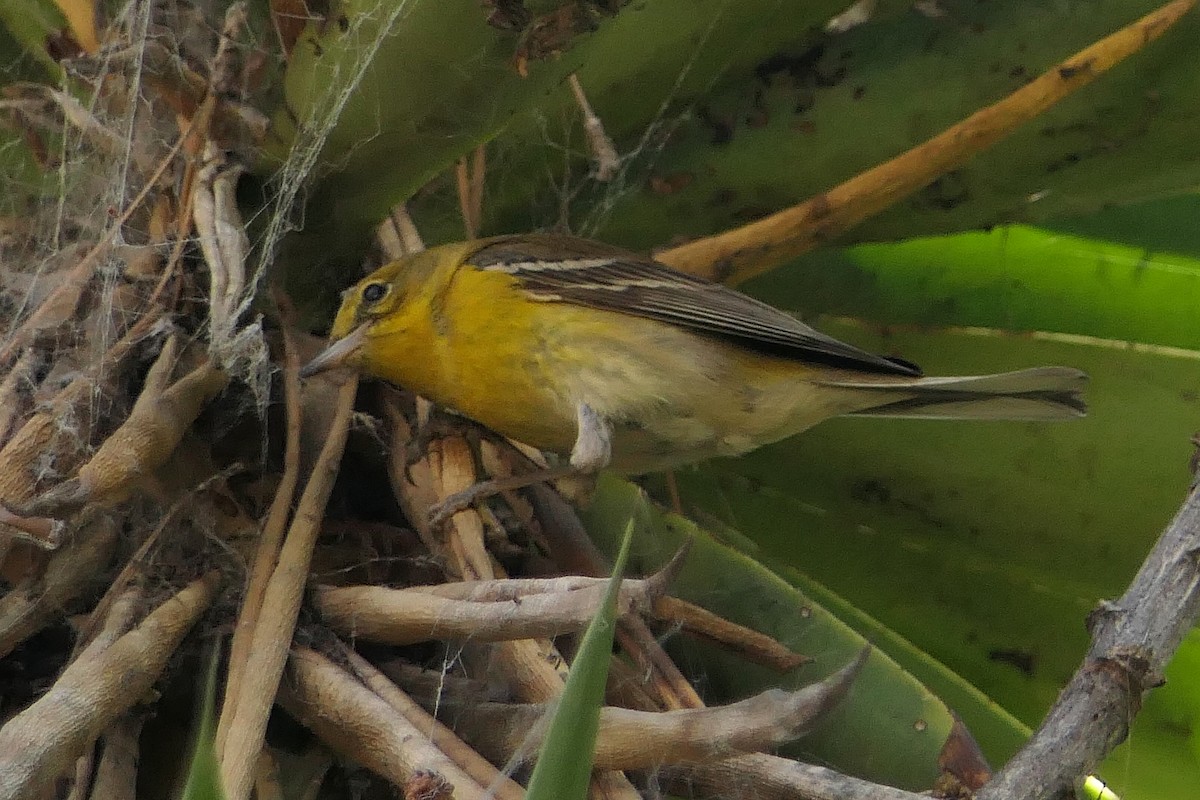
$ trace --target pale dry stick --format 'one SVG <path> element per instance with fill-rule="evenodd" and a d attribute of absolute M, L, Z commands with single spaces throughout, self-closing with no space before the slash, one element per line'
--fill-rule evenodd
<path fill-rule="evenodd" d="M 399 645 L 435 640 L 495 641 L 546 638 L 583 631 L 602 607 L 607 587 L 602 583 L 568 591 L 532 593 L 507 599 L 476 601 L 439 596 L 426 592 L 367 585 L 338 587 L 321 585 L 314 590 L 314 604 L 326 623 L 343 634 L 376 642 Z M 676 570 L 665 570 L 646 580 L 623 580 L 617 606 L 621 615 L 647 612 L 666 589 L 666 585 Z"/>
<path fill-rule="evenodd" d="M 434 770 L 455 785 L 456 800 L 484 800 L 486 789 L 429 740 L 428 733 L 413 726 L 380 696 L 323 655 L 307 648 L 295 648 L 289 658 L 289 679 L 280 686 L 279 701 L 284 708 L 308 727 L 331 749 L 382 776 L 399 788 L 417 770 Z"/>
<path fill-rule="evenodd" d="M 114 238 L 146 199 L 179 153 L 190 133 L 190 125 L 188 130 L 182 133 L 163 158 L 140 191 L 117 217 L 109 228 L 83 257 L 71 272 L 43 301 L 41 305 L 12 332 L 7 342 L 0 350 L 0 365 L 6 364 L 15 350 L 25 347 L 31 331 L 38 329 L 45 309 L 53 308 L 56 296 L 78 290 L 78 286 L 90 280 L 100 259 L 111 246 Z"/>
<path fill-rule="evenodd" d="M 445 544 L 430 524 L 428 510 L 437 504 L 438 498 L 430 458 L 426 456 L 410 463 L 408 452 L 410 445 L 414 440 L 414 434 L 400 405 L 400 390 L 387 386 L 382 403 L 383 416 L 390 430 L 389 442 L 388 473 L 394 496 L 425 546 L 434 558 L 444 555 Z"/>
<path fill-rule="evenodd" d="M 139 751 L 139 739 L 142 727 L 142 717 L 126 714 L 103 735 L 103 752 L 88 800 L 128 800 L 136 797 Z M 80 788 L 78 782 L 73 790 Z"/>
<path fill-rule="evenodd" d="M 96 580 L 103 576 L 114 554 L 118 541 L 119 523 L 108 514 L 98 513 L 79 523 L 72 541 L 51 556 L 43 572 L 34 579 L 23 580 L 0 598 L 0 658 L 7 656 L 20 643 L 43 628 L 53 619 L 63 613 L 70 601 L 93 588 Z"/>
<path fill-rule="evenodd" d="M 74 661 L 83 650 L 90 646 L 104 649 L 133 627 L 137 618 L 144 613 L 144 593 L 140 587 L 129 587 L 113 584 L 80 627 L 67 663 Z M 82 800 L 93 783 L 97 743 L 93 743 L 76 761 L 71 795 L 66 800 Z"/>
<path fill-rule="evenodd" d="M 561 694 L 567 671 L 566 664 L 552 642 L 542 638 L 501 642 L 491 645 L 492 659 L 491 668 L 497 678 L 508 685 L 519 698 L 528 702 L 549 702 Z M 486 578 L 504 577 L 502 571 L 494 566 L 484 544 L 481 516 L 471 508 L 451 516 L 449 523 L 449 553 L 453 565 L 461 577 Z M 430 447 L 430 467 L 438 493 L 439 502 L 474 485 L 477 478 L 471 448 L 461 436 L 442 438 L 436 447 Z M 595 800 L 605 797 L 614 800 L 638 800 L 638 794 L 625 776 L 612 776 L 592 785 L 588 795 Z"/>
<path fill-rule="evenodd" d="M 216 355 L 223 355 L 233 336 L 237 314 L 245 287 L 245 260 L 250 244 L 236 202 L 236 182 L 243 170 L 239 164 L 231 164 L 225 153 L 210 140 L 205 143 L 202 166 L 192 187 L 192 219 L 201 249 L 210 272 L 209 302 L 210 332 L 210 349 Z"/>
<path fill-rule="evenodd" d="M 342 654 L 364 683 L 425 737 L 481 786 L 489 788 L 498 800 L 523 800 L 524 790 L 460 739 L 454 732 L 432 716 L 385 675 L 354 651 L 347 647 Z"/>
<path fill-rule="evenodd" d="M 91 424 L 97 397 L 116 393 L 115 381 L 136 345 L 163 321 L 160 317 L 147 315 L 130 328 L 88 371 L 71 381 L 43 408 L 26 420 L 0 451 L 0 505 L 20 505 L 30 500 L 39 486 L 45 463 L 53 459 L 57 469 L 64 472 L 73 469 L 84 453 L 78 445 L 79 429 L 87 430 Z M 0 562 L 7 552 L 11 538 L 11 529 L 0 522 Z M 64 421 L 74 418 L 76 426 L 65 426 Z M 58 543 L 48 542 L 51 548 Z"/>
<path fill-rule="evenodd" d="M 168 461 L 197 417 L 228 384 L 230 376 L 214 364 L 206 361 L 159 394 L 153 386 L 143 387 L 128 417 L 103 443 L 86 463 L 80 467 L 76 477 L 62 483 L 26 506 L 32 514 L 58 516 L 71 513 L 88 502 L 108 507 L 129 499 L 143 478 Z"/>
<path fill-rule="evenodd" d="M 747 660 L 783 672 L 789 671 L 812 661 L 811 657 L 792 651 L 771 637 L 749 628 L 732 622 L 690 602 L 664 595 L 653 602 L 652 617 L 678 624 L 683 631 L 715 643 L 723 648 L 736 653 Z"/>
<path fill-rule="evenodd" d="M 725 759 L 691 764 L 665 766 L 657 773 L 662 784 L 680 796 L 720 797 L 724 800 L 930 800 L 927 794 L 919 794 L 845 775 L 834 770 L 761 753 L 754 753 Z"/>
<path fill-rule="evenodd" d="M 246 800 L 252 787 L 254 763 L 263 744 L 267 721 L 287 658 L 306 584 L 312 553 L 320 528 L 324 508 L 336 477 L 347 437 L 357 385 L 357 375 L 347 376 L 338 393 L 335 415 L 324 445 L 303 493 L 265 590 L 260 614 L 247 654 L 236 706 L 232 708 L 223 749 L 219 754 L 223 784 L 229 800 Z"/>
<path fill-rule="evenodd" d="M 263 523 L 258 545 L 248 577 L 230 648 L 224 697 L 215 739 L 215 752 L 222 753 L 234 712 L 238 706 L 248 658 L 261 612 L 267 585 L 278 560 L 292 502 L 299 482 L 300 468 L 301 405 L 299 376 L 300 358 L 294 337 L 286 321 L 283 330 L 284 354 L 283 381 L 286 425 L 283 473 Z"/>
<path fill-rule="evenodd" d="M 776 747 L 806 735 L 845 697 L 872 650 L 865 647 L 853 661 L 819 682 L 794 691 L 771 689 L 736 703 L 718 707 L 657 712 L 607 706 L 602 708 L 594 753 L 594 768 L 613 770 L 646 769 L 683 762 L 703 762 Z M 466 705 L 443 703 L 446 713 L 453 716 L 459 734 L 495 762 L 507 761 L 540 746 L 544 728 L 539 724 L 546 711 L 545 706 L 470 702 Z"/>
<path fill-rule="evenodd" d="M 660 252 L 655 258 L 677 269 L 712 280 L 735 284 L 780 265 L 822 244 L 898 202 L 983 151 L 1160 36 L 1194 6 L 1197 0 L 1175 0 L 1111 35 L 1082 50 L 998 102 L 979 111 L 927 141 L 804 202 L 746 225 Z"/>
<path fill-rule="evenodd" d="M 1090 773 L 1115 746 L 1124 740 L 1147 692 L 1163 682 L 1163 671 L 1183 638 L 1200 617 L 1200 488 L 1195 486 L 1142 565 L 1120 600 L 1102 602 L 1088 618 L 1093 641 L 1079 669 L 1058 697 L 1039 729 L 1020 751 L 977 793 L 978 800 L 1040 800 L 1061 795 Z"/>
<path fill-rule="evenodd" d="M 543 532 L 550 546 L 552 559 L 564 570 L 594 576 L 602 575 L 605 570 L 605 559 L 588 535 L 574 512 L 562 497 L 545 485 L 535 485 L 529 489 L 537 517 L 543 521 Z M 665 708 L 671 710 L 703 708 L 704 704 L 694 688 L 666 653 L 641 618 L 629 617 L 619 621 L 615 636 L 620 645 L 649 677 L 649 685 Z"/>
<path fill-rule="evenodd" d="M 453 556 L 453 563 L 463 581 L 495 578 L 485 544 L 483 526 L 479 515 L 471 509 L 465 509 L 453 515 L 449 521 L 450 532 L 448 547 Z M 476 481 L 475 465 L 470 446 L 464 438 L 455 436 L 441 438 L 429 447 L 430 465 L 441 499 L 445 498 L 474 485 Z"/>
<path fill-rule="evenodd" d="M 473 152 L 470 167 L 466 157 L 460 158 L 456 165 L 456 184 L 461 215 L 468 240 L 477 238 L 481 223 L 483 190 L 485 169 L 485 145 L 479 144 Z"/>
<path fill-rule="evenodd" d="M 418 585 L 406 587 L 404 591 L 436 596 L 447 599 L 471 602 L 490 602 L 511 601 L 532 595 L 570 592 L 602 585 L 607 586 L 609 578 L 570 575 L 546 578 L 502 578 L 480 581 L 466 581 L 429 585 Z M 625 585 L 635 585 L 639 579 L 627 579 Z"/>
<path fill-rule="evenodd" d="M 377 239 L 384 256 L 389 259 L 396 259 L 423 251 L 425 247 L 423 240 L 405 205 L 401 203 L 393 208 L 388 216 L 377 228 Z"/>
<path fill-rule="evenodd" d="M 211 602 L 218 583 L 217 575 L 211 574 L 192 582 L 149 614 L 139 625 L 106 647 L 90 645 L 67 667 L 47 693 L 0 728 L 0 800 L 18 800 L 39 796 L 112 722 L 141 700 L 159 676 L 181 640 Z"/>
<path fill-rule="evenodd" d="M 616 175 L 620 162 L 615 146 L 607 134 L 601 121 L 591 106 L 576 73 L 572 73 L 568 78 L 568 82 L 576 101 L 584 116 L 584 131 L 595 162 L 595 170 L 596 179 L 601 182 L 609 182 Z"/>
<path fill-rule="evenodd" d="M 280 779 L 280 770 L 278 761 L 273 755 L 270 748 L 265 747 L 260 750 L 255 770 L 254 785 L 254 795 L 257 800 L 285 800 L 285 794 Z"/>

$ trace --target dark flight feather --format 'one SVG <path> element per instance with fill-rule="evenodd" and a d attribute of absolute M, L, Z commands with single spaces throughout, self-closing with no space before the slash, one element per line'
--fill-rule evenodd
<path fill-rule="evenodd" d="M 480 269 L 501 271 L 514 276 L 533 299 L 549 302 L 566 302 L 660 321 L 772 356 L 882 374 L 920 376 L 920 370 L 910 363 L 877 356 L 827 336 L 775 308 L 733 290 L 675 270 L 649 258 L 600 243 L 563 236 L 546 235 L 496 238 L 485 242 L 466 262 Z"/>

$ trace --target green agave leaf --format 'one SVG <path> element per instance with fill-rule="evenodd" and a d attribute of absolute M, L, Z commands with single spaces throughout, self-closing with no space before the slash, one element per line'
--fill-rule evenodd
<path fill-rule="evenodd" d="M 1200 259 L 1147 248 L 1148 240 L 1138 247 L 1017 225 L 984 232 L 916 239 L 889 245 L 863 245 L 842 250 L 815 253 L 749 284 L 746 290 L 781 307 L 867 318 L 888 325 L 978 326 L 1000 328 L 1010 332 L 1053 331 L 1189 349 L 1200 349 L 1200 330 L 1195 323 L 1195 309 L 1200 306 Z"/>
<path fill-rule="evenodd" d="M 506 197 L 526 209 L 534 196 L 523 182 L 532 179 L 545 187 L 549 169 L 557 170 L 577 146 L 558 137 L 576 123 L 579 112 L 565 83 L 566 76 L 588 65 L 584 78 L 589 94 L 613 100 L 606 122 L 615 130 L 642 131 L 669 97 L 696 98 L 732 65 L 745 70 L 783 44 L 806 36 L 845 4 L 836 0 L 805 4 L 802 10 L 770 0 L 731 4 L 726 0 L 660 0 L 627 4 L 614 16 L 595 16 L 592 28 L 564 39 L 554 56 L 528 62 L 524 78 L 516 69 L 517 53 L 528 44 L 528 35 L 488 25 L 488 11 L 473 3 L 448 3 L 432 0 L 348 0 L 326 25 L 309 27 L 293 52 L 286 74 L 285 100 L 273 116 L 273 141 L 264 172 L 290 152 L 303 156 L 319 146 L 317 179 L 308 187 L 304 231 L 292 236 L 285 254 L 299 272 L 314 273 L 314 260 L 356 266 L 369 232 L 397 202 L 405 201 L 476 146 L 511 128 L 509 144 L 489 152 L 486 210 L 490 213 L 500 198 L 493 176 L 516 189 Z M 434 218 L 414 213 L 427 242 L 461 239 L 464 233 L 451 180 L 441 190 L 425 188 L 417 207 L 432 198 L 440 210 Z M 593 7 L 598 4 L 545 3 L 528 9 L 543 14 L 558 6 Z M 541 202 L 557 203 L 543 192 Z"/>
<path fill-rule="evenodd" d="M 641 128 L 617 139 L 621 150 L 639 157 L 622 187 L 588 189 L 579 170 L 571 179 L 559 169 L 501 169 L 499 189 L 490 195 L 495 230 L 508 231 L 562 222 L 563 185 L 575 183 L 567 197 L 579 196 L 581 213 L 571 218 L 576 228 L 639 247 L 658 246 L 674 237 L 715 232 L 810 197 L 907 149 L 1023 85 L 1028 79 L 1160 5 L 1152 0 L 1109 0 L 1084 4 L 949 2 L 944 17 L 930 19 L 913 12 L 867 24 L 838 37 L 815 37 L 794 25 L 795 39 L 748 68 L 732 64 L 715 87 L 700 99 L 671 97 L 692 111 L 662 120 L 671 133 L 664 143 L 647 146 L 640 138 L 655 117 L 643 118 Z M 965 166 L 934 182 L 926 191 L 853 229 L 847 241 L 875 241 L 962 230 L 1005 222 L 1041 220 L 1191 189 L 1200 183 L 1200 147 L 1192 135 L 1200 109 L 1200 74 L 1192 68 L 1200 39 L 1200 17 L 1191 13 L 1163 38 Z M 605 96 L 605 79 L 592 80 L 590 70 L 606 68 L 590 61 L 579 72 L 602 119 L 621 118 L 623 98 Z M 528 149 L 529 132 L 514 124 L 508 135 Z"/>
<path fill-rule="evenodd" d="M 685 539 L 693 539 L 692 551 L 671 592 L 773 636 L 786 645 L 813 658 L 813 662 L 783 676 L 711 646 L 684 638 L 671 643 L 685 663 L 696 665 L 710 699 L 719 700 L 745 696 L 771 686 L 799 687 L 820 679 L 848 663 L 866 641 L 829 610 L 847 611 L 843 603 L 827 590 L 811 582 L 799 589 L 721 539 L 740 538 L 726 530 L 711 535 L 683 517 L 650 511 L 646 532 L 635 541 L 631 562 L 639 572 L 649 572 L 668 559 Z M 960 709 L 998 737 L 1015 743 L 1025 733 L 1021 726 L 972 689 L 881 626 L 855 614 L 878 647 L 844 701 L 816 731 L 791 748 L 796 755 L 868 778 L 917 790 L 927 788 L 938 774 L 937 757 L 953 722 L 946 705 L 888 655 L 895 653 L 909 663 L 923 662 L 925 672 L 937 672 L 944 685 L 957 694 Z M 617 478 L 605 477 L 584 515 L 585 526 L 603 549 L 615 551 L 624 520 L 643 503 L 639 489 Z"/>
<path fill-rule="evenodd" d="M 825 324 L 823 330 L 864 345 L 923 361 L 931 373 L 993 371 L 1040 363 L 1062 363 L 1084 368 L 1092 377 L 1089 418 L 1068 424 L 1002 423 L 939 423 L 903 420 L 840 419 L 735 461 L 713 462 L 677 476 L 685 503 L 716 515 L 753 538 L 763 551 L 822 583 L 953 669 L 1027 724 L 1035 725 L 1081 659 L 1088 642 L 1083 620 L 1098 598 L 1119 595 L 1186 489 L 1190 437 L 1200 418 L 1200 356 L 1158 355 L 1090 345 L 960 333 L 868 335 L 862 328 Z M 1013 742 L 993 739 L 981 730 L 978 738 L 997 763 L 1010 756 Z"/>
<path fill-rule="evenodd" d="M 582 800 L 587 797 L 600 714 L 603 704 L 617 616 L 617 599 L 628 558 L 637 520 L 644 517 L 645 513 L 631 513 L 626 524 L 615 563 L 602 606 L 587 628 L 577 654 L 572 663 L 563 693 L 557 704 L 542 748 L 530 779 L 527 795 L 528 800 Z"/>
<path fill-rule="evenodd" d="M 47 40 L 65 27 L 65 21 L 54 0 L 5 0 L 0 6 L 0 26 L 7 32 L 8 42 L 0 35 L 0 42 L 4 42 L 2 53 L 5 57 L 4 83 L 14 78 L 31 79 L 35 76 L 57 78 L 62 71 L 46 49 Z"/>
<path fill-rule="evenodd" d="M 1106 208 L 1085 216 L 1065 218 L 1047 223 L 1044 228 L 1101 241 L 1113 242 L 1143 248 L 1150 254 L 1173 253 L 1200 256 L 1200 227 L 1195 223 L 1200 217 L 1200 194 L 1193 193 L 1121 207 Z"/>

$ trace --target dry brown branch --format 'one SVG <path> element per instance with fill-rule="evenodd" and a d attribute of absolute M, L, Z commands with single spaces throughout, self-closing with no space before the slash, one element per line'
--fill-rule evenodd
<path fill-rule="evenodd" d="M 455 788 L 455 800 L 483 800 L 485 789 L 430 741 L 426 732 L 413 726 L 372 690 L 321 654 L 309 649 L 296 648 L 289 659 L 289 679 L 280 686 L 279 699 L 284 708 L 308 727 L 332 749 L 384 777 L 399 787 L 418 770 L 433 770 L 444 776 Z"/>
<path fill-rule="evenodd" d="M 102 737 L 103 751 L 96 773 L 89 800 L 128 800 L 136 797 L 137 772 L 139 756 L 138 740 L 142 729 L 142 718 L 127 714 L 115 723 Z"/>
<path fill-rule="evenodd" d="M 376 586 L 316 587 L 313 602 L 327 624 L 346 635 L 395 645 L 410 644 L 437 639 L 450 640 L 498 641 L 556 636 L 585 629 L 602 605 L 607 587 L 604 581 L 595 579 L 592 585 L 564 591 L 540 591 L 533 581 L 521 583 L 536 590 L 501 599 L 463 600 L 416 589 L 391 589 Z M 644 580 L 624 580 L 619 598 L 619 614 L 645 613 L 666 588 L 663 574 Z M 487 581 L 476 582 L 468 591 L 487 592 Z"/>
<path fill-rule="evenodd" d="M 192 187 L 191 200 L 193 225 L 210 274 L 209 294 L 210 352 L 218 359 L 225 354 L 234 337 L 238 313 L 246 285 L 245 260 L 251 246 L 236 201 L 236 183 L 243 170 L 240 164 L 233 162 L 213 141 L 207 141 L 204 150 L 204 162 Z"/>
<path fill-rule="evenodd" d="M 674 793 L 683 796 L 719 797 L 723 800 L 929 800 L 927 795 L 914 793 L 844 775 L 832 769 L 765 754 L 755 753 L 714 761 L 664 767 L 659 774 L 660 781 Z"/>
<path fill-rule="evenodd" d="M 654 601 L 652 614 L 659 619 L 676 623 L 687 633 L 706 639 L 740 655 L 747 660 L 764 665 L 781 672 L 786 672 L 813 661 L 810 657 L 792 651 L 771 637 L 725 619 L 692 603 L 668 596 L 661 596 Z"/>
<path fill-rule="evenodd" d="M 215 742 L 216 752 L 221 753 L 238 703 L 250 649 L 253 643 L 268 583 L 277 563 L 293 499 L 298 485 L 300 472 L 300 442 L 302 415 L 300 406 L 299 355 L 286 313 L 283 334 L 285 358 L 283 377 L 286 420 L 284 463 L 283 473 L 266 516 L 247 583 L 230 648 L 225 691 Z M 281 311 L 287 305 L 280 304 Z"/>
<path fill-rule="evenodd" d="M 480 144 L 474 149 L 469 167 L 465 156 L 456 163 L 456 184 L 460 208 L 467 239 L 473 239 L 478 237 L 482 219 L 482 208 L 484 185 L 484 178 L 486 173 L 485 152 L 485 144 Z"/>
<path fill-rule="evenodd" d="M 0 451 L 0 505 L 19 506 L 29 501 L 47 480 L 46 464 L 52 464 L 57 475 L 75 471 L 86 452 L 80 445 L 87 440 L 97 416 L 108 410 L 112 404 L 118 382 L 131 362 L 136 348 L 160 322 L 158 315 L 148 315 L 139 321 L 94 364 L 90 370 L 71 381 L 47 406 L 30 417 Z M 0 526 L 0 552 L 7 548 L 5 526 Z"/>
<path fill-rule="evenodd" d="M 280 778 L 280 770 L 278 761 L 273 755 L 270 747 L 264 747 L 260 752 L 255 766 L 254 787 L 254 793 L 256 800 L 285 800 L 285 793 Z"/>
<path fill-rule="evenodd" d="M 166 368 L 151 372 L 128 417 L 80 469 L 76 478 L 66 481 L 27 505 L 25 511 L 37 515 L 63 516 L 88 503 L 110 506 L 128 499 L 138 487 L 140 480 L 168 461 L 199 414 L 228 384 L 229 376 L 212 362 L 204 363 L 163 391 L 162 387 L 169 374 L 171 365 L 168 360 Z M 165 360 L 160 358 L 155 367 L 161 367 Z"/>
<path fill-rule="evenodd" d="M 474 580 L 503 577 L 503 571 L 495 564 L 486 550 L 482 520 L 478 510 L 467 509 L 452 515 L 446 524 L 438 527 L 446 532 L 447 540 L 444 545 L 436 539 L 436 533 L 429 525 L 429 510 L 449 497 L 471 487 L 477 479 L 471 447 L 462 436 L 446 436 L 431 443 L 426 456 L 410 464 L 405 456 L 411 429 L 397 405 L 387 413 L 392 423 L 392 444 L 402 444 L 389 463 L 393 487 L 410 520 L 414 520 L 423 537 L 432 542 L 431 551 L 445 555 L 452 569 L 463 578 Z M 550 640 L 542 638 L 496 642 L 488 650 L 488 668 L 493 678 L 509 688 L 513 695 L 527 702 L 549 702 L 561 693 L 567 670 L 565 662 Z M 597 800 L 602 796 L 618 800 L 637 800 L 638 795 L 624 776 L 615 776 L 592 787 L 590 796 Z"/>
<path fill-rule="evenodd" d="M 230 714 L 223 750 L 218 755 L 222 771 L 222 781 L 229 800 L 245 800 L 252 786 L 255 760 L 262 746 L 267 722 L 290 646 L 307 578 L 309 565 L 328 497 L 338 470 L 347 436 L 358 381 L 354 375 L 340 386 L 333 424 L 326 434 L 325 445 L 302 495 L 291 525 L 264 593 L 261 613 L 249 648 L 235 707 L 223 710 Z"/>
<path fill-rule="evenodd" d="M 119 523 L 110 515 L 99 511 L 80 521 L 69 544 L 51 555 L 44 572 L 36 578 L 29 578 L 0 597 L 0 659 L 9 654 L 16 646 L 64 612 L 69 602 L 96 588 L 96 582 L 105 575 L 118 541 Z"/>
<path fill-rule="evenodd" d="M 390 261 L 423 251 L 425 246 L 421 236 L 404 204 L 399 204 L 392 209 L 387 218 L 377 226 L 375 238 L 383 257 Z"/>
<path fill-rule="evenodd" d="M 481 786 L 491 789 L 498 800 L 523 800 L 524 790 L 509 778 L 501 774 L 495 767 L 467 745 L 452 731 L 426 712 L 423 708 L 370 663 L 347 648 L 344 653 L 350 664 L 364 683 L 415 728 L 423 732 L 431 744 L 440 750 Z"/>
<path fill-rule="evenodd" d="M 533 486 L 530 493 L 538 518 L 544 521 L 543 530 L 553 558 L 563 571 L 600 576 L 607 569 L 604 558 L 590 538 L 572 509 L 558 494 L 544 486 Z M 691 708 L 703 708 L 704 704 L 695 690 L 670 659 L 642 619 L 630 617 L 620 621 L 616 633 L 616 640 L 650 679 L 647 688 L 653 691 L 663 707 L 672 710 Z"/>
<path fill-rule="evenodd" d="M 792 692 L 775 688 L 745 700 L 721 707 L 655 712 L 609 707 L 602 708 L 595 752 L 595 768 L 616 770 L 645 769 L 681 762 L 700 762 L 777 746 L 804 735 L 844 697 L 871 651 L 865 649 L 854 661 L 820 682 Z M 440 703 L 460 734 L 494 762 L 520 759 L 539 748 L 546 709 L 545 705 L 514 705 L 469 701 L 464 705 L 444 700 Z M 426 705 L 437 698 L 421 697 Z"/>
<path fill-rule="evenodd" d="M 193 582 L 154 610 L 136 627 L 105 648 L 95 643 L 84 650 L 42 697 L 8 721 L 0 731 L 0 800 L 17 800 L 38 796 L 55 777 L 63 772 L 100 733 L 143 698 L 186 633 L 210 603 L 217 585 L 216 575 L 210 575 Z"/>
<path fill-rule="evenodd" d="M 978 793 L 979 800 L 1038 800 L 1059 796 L 1095 769 L 1101 759 L 1126 737 L 1134 716 L 1141 707 L 1146 692 L 1162 683 L 1163 670 L 1184 637 L 1200 617 L 1200 488 L 1194 488 L 1170 525 L 1166 528 L 1120 600 L 1102 603 L 1088 618 L 1093 641 L 1083 662 L 1029 742 Z"/>
<path fill-rule="evenodd" d="M 994 104 L 980 110 L 931 139 L 804 202 L 746 225 L 663 251 L 656 258 L 679 270 L 734 285 L 771 269 L 825 243 L 918 190 L 1015 131 L 1019 127 L 1158 38 L 1195 5 L 1196 0 L 1175 0 L 1111 35 L 1087 47 Z"/>

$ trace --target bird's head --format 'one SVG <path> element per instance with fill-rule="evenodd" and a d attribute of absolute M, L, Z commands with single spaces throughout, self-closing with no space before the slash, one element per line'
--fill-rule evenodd
<path fill-rule="evenodd" d="M 387 374 L 382 368 L 388 357 L 384 340 L 404 348 L 404 333 L 417 328 L 418 317 L 429 314 L 431 297 L 448 279 L 458 262 L 452 248 L 442 247 L 428 250 L 386 264 L 344 292 L 342 303 L 331 328 L 328 346 L 301 370 L 302 378 L 327 370 L 342 367 L 358 367 L 373 375 Z"/>

